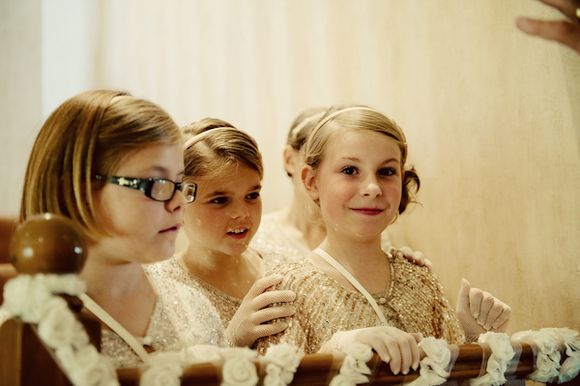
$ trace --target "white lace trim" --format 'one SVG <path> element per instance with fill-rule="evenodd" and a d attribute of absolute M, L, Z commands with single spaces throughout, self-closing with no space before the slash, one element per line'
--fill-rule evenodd
<path fill-rule="evenodd" d="M 487 361 L 486 374 L 471 380 L 470 384 L 473 386 L 496 386 L 503 385 L 506 381 L 505 374 L 508 362 L 513 358 L 515 354 L 508 335 L 504 333 L 500 333 L 488 332 L 479 336 L 478 343 L 485 343 L 489 345 L 492 353 Z"/>

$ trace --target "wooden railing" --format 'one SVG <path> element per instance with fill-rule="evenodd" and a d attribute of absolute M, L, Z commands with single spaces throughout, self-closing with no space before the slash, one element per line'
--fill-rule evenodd
<path fill-rule="evenodd" d="M 67 386 L 71 384 L 65 373 L 60 367 L 52 350 L 44 344 L 38 333 L 36 325 L 25 323 L 18 319 L 12 319 L 0 326 L 0 385 L 22 386 L 41 385 Z M 313 354 L 304 356 L 294 376 L 293 385 L 327 385 L 340 369 L 343 359 L 341 355 L 321 354 Z M 491 352 L 487 345 L 470 344 L 456 347 L 457 355 L 446 384 L 461 384 L 468 380 L 485 374 L 486 365 Z M 211 362 L 192 365 L 186 368 L 181 379 L 181 385 L 221 385 L 222 363 Z M 523 343 L 513 346 L 519 356 L 506 375 L 509 384 L 523 384 L 523 380 L 534 371 L 535 356 L 533 346 Z M 372 385 L 394 385 L 412 381 L 419 376 L 419 371 L 414 371 L 406 375 L 394 375 L 386 364 L 375 355 L 367 364 L 372 371 L 369 379 Z M 64 296 L 70 308 L 82 322 L 89 335 L 91 343 L 99 350 L 102 326 L 99 321 L 85 315 L 81 312 L 82 304 L 78 297 Z M 121 385 L 128 386 L 136 386 L 140 384 L 141 369 L 136 368 L 117 369 L 117 376 Z M 16 274 L 13 270 L 0 264 L 0 284 Z M 265 370 L 258 361 L 254 361 L 261 383 L 265 375 Z M 16 266 L 30 270 L 35 268 L 16 261 Z M 71 266 L 53 259 L 54 264 L 67 269 Z M 580 384 L 578 376 L 567 385 Z M 38 251 L 41 257 L 44 251 Z"/>

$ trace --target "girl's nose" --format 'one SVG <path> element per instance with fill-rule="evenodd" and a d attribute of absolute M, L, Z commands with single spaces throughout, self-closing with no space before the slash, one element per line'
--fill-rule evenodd
<path fill-rule="evenodd" d="M 372 175 L 371 175 L 363 181 L 361 189 L 361 194 L 366 197 L 369 197 L 374 198 L 379 196 L 382 195 L 382 191 L 376 178 L 376 176 Z"/>

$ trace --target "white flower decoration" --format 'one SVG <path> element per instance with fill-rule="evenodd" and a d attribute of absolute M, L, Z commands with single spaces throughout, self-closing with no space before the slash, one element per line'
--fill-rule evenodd
<path fill-rule="evenodd" d="M 559 383 L 567 382 L 576 377 L 580 372 L 580 336 L 578 332 L 567 328 L 557 328 L 553 329 L 555 334 L 563 341 L 566 348 L 566 355 L 568 356 L 561 366 L 559 373 Z"/>
<path fill-rule="evenodd" d="M 416 379 L 408 384 L 408 386 L 430 386 L 439 385 L 445 382 L 449 376 L 449 372 L 446 371 L 451 358 L 451 354 L 447 342 L 443 339 L 436 339 L 432 337 L 428 337 L 421 340 L 419 347 L 424 351 L 425 356 L 420 362 L 420 376 Z"/>
<path fill-rule="evenodd" d="M 45 314 L 38 326 L 38 332 L 43 341 L 51 347 L 55 348 L 72 345 L 73 339 L 73 334 L 76 330 L 74 328 L 78 321 L 70 311 L 67 304 L 62 298 L 54 297 L 47 304 Z"/>
<path fill-rule="evenodd" d="M 85 289 L 84 283 L 75 275 L 51 275 L 39 274 L 35 275 L 20 275 L 10 280 L 5 286 L 3 310 L 10 315 L 18 317 L 28 323 L 38 323 L 38 334 L 41 340 L 49 347 L 55 351 L 55 355 L 71 382 L 76 386 L 114 386 L 119 384 L 115 369 L 109 359 L 100 354 L 90 343 L 88 336 L 82 325 L 69 308 L 66 301 L 54 294 L 80 295 Z"/>
<path fill-rule="evenodd" d="M 538 348 L 539 352 L 536 357 L 536 370 L 527 377 L 531 379 L 540 382 L 548 382 L 559 375 L 560 363 L 561 355 L 559 349 L 560 342 L 556 334 L 553 333 L 551 329 L 543 329 L 539 331 L 522 331 L 512 335 L 512 339 L 516 341 L 527 341 L 533 344 Z"/>
<path fill-rule="evenodd" d="M 346 355 L 343 360 L 339 373 L 334 377 L 330 384 L 334 386 L 343 385 L 355 385 L 361 383 L 365 383 L 369 381 L 368 375 L 371 374 L 371 369 L 365 364 L 373 357 L 372 349 L 367 345 L 359 343 L 354 343 L 342 348 Z"/>
<path fill-rule="evenodd" d="M 478 340 L 479 343 L 487 343 L 490 347 L 492 353 L 487 362 L 486 374 L 471 381 L 471 385 L 476 386 L 492 385 L 497 386 L 504 384 L 506 381 L 505 374 L 507 367 L 507 363 L 512 359 L 515 354 L 509 336 L 504 333 L 499 333 L 489 332 L 481 335 Z"/>
<path fill-rule="evenodd" d="M 183 370 L 180 363 L 170 363 L 163 360 L 161 362 L 149 367 L 141 374 L 140 381 L 140 386 L 178 386 L 181 384 L 180 379 Z"/>
<path fill-rule="evenodd" d="M 274 345 L 269 347 L 266 353 L 260 360 L 263 364 L 266 364 L 266 375 L 264 379 L 264 386 L 282 386 L 290 384 L 304 354 L 295 347 L 295 346 L 283 343 L 283 344 Z"/>
<path fill-rule="evenodd" d="M 242 356 L 238 357 L 231 357 L 225 360 L 222 367 L 222 385 L 227 386 L 252 386 L 257 384 L 259 378 L 258 377 L 256 368 L 253 362 Z"/>

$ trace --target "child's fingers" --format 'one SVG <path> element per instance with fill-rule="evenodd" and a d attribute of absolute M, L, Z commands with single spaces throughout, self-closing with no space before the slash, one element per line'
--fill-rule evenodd
<path fill-rule="evenodd" d="M 254 313 L 252 318 L 252 322 L 256 324 L 261 324 L 269 322 L 276 319 L 287 317 L 294 315 L 296 311 L 296 307 L 289 305 L 284 305 L 282 306 L 270 307 L 264 308 Z"/>
<path fill-rule="evenodd" d="M 269 288 L 281 282 L 284 276 L 281 275 L 275 274 L 260 278 L 256 280 L 248 292 L 246 297 L 255 297 L 265 291 Z"/>
<path fill-rule="evenodd" d="M 279 333 L 283 331 L 288 327 L 288 323 L 283 321 L 273 323 L 269 324 L 257 325 L 253 330 L 253 339 L 254 341 L 260 338 L 270 336 Z"/>
<path fill-rule="evenodd" d="M 255 310 L 259 310 L 267 307 L 271 305 L 271 304 L 292 302 L 295 299 L 296 295 L 293 291 L 289 290 L 276 290 L 264 292 L 258 295 L 253 299 L 253 306 Z"/>
<path fill-rule="evenodd" d="M 502 313 L 499 316 L 495 321 L 492 326 L 492 327 L 495 331 L 504 332 L 505 332 L 512 310 L 511 309 L 508 305 L 504 305 Z"/>
<path fill-rule="evenodd" d="M 479 314 L 477 321 L 480 326 L 485 326 L 488 319 L 490 310 L 494 307 L 495 303 L 495 299 L 489 292 L 479 290 L 482 295 Z"/>

